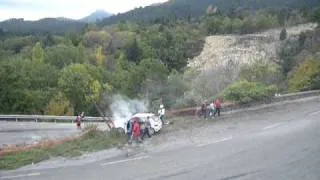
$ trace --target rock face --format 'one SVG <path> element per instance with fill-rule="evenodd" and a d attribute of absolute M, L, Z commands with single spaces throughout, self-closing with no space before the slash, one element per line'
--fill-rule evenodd
<path fill-rule="evenodd" d="M 200 55 L 189 61 L 188 66 L 199 69 L 204 71 L 217 68 L 223 65 L 227 65 L 226 63 L 231 60 L 240 65 L 244 63 L 249 63 L 257 59 L 264 59 L 271 62 L 277 60 L 277 48 L 280 43 L 279 36 L 282 28 L 265 31 L 261 33 L 245 35 L 243 35 L 207 36 L 205 44 L 203 50 Z M 288 37 L 298 35 L 303 31 L 312 30 L 316 28 L 316 24 L 309 23 L 311 24 L 304 24 L 297 26 L 287 28 Z"/>

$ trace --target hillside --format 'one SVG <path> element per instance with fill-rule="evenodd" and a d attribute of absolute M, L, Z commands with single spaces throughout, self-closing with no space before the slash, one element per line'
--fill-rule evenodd
<path fill-rule="evenodd" d="M 176 0 L 171 0 L 167 2 L 160 4 L 156 6 L 150 6 L 143 8 L 137 8 L 133 10 L 104 19 L 101 23 L 101 25 L 105 25 L 112 24 L 116 23 L 120 21 L 138 21 L 136 20 L 143 21 L 156 20 L 156 19 L 165 17 L 170 16 L 174 16 L 180 18 L 184 18 L 197 17 L 203 15 L 206 11 L 206 10 L 210 5 L 217 6 L 220 11 L 232 9 L 241 9 L 280 8 L 284 7 L 289 8 L 305 8 L 309 9 L 316 6 L 320 2 L 316 0 L 303 0 L 305 1 L 297 0 L 239 0 Z"/>
<path fill-rule="evenodd" d="M 261 59 L 265 59 L 271 62 L 277 61 L 278 58 L 277 53 L 277 48 L 280 43 L 279 37 L 281 29 L 273 29 L 258 34 L 238 35 L 224 35 L 210 36 L 206 37 L 205 44 L 203 50 L 200 55 L 189 61 L 188 67 L 191 67 L 203 70 L 207 70 L 225 65 L 230 60 L 240 65 L 244 63 L 249 63 L 254 60 Z M 308 30 L 313 30 L 316 26 L 316 24 L 310 24 L 304 24 L 287 28 L 288 37 L 298 35 L 302 32 Z"/>
<path fill-rule="evenodd" d="M 0 23 L 0 29 L 3 29 L 4 31 L 8 31 L 12 33 L 21 34 L 45 33 L 49 32 L 51 33 L 60 34 L 68 32 L 75 32 L 79 31 L 85 27 L 86 23 L 68 19 L 62 18 L 45 18 L 37 21 L 26 21 L 23 19 L 12 19 L 1 22 Z"/>
<path fill-rule="evenodd" d="M 112 16 L 112 14 L 107 12 L 103 10 L 98 10 L 85 17 L 81 19 L 80 20 L 80 21 L 87 22 L 97 22 L 95 21 L 99 20 Z"/>

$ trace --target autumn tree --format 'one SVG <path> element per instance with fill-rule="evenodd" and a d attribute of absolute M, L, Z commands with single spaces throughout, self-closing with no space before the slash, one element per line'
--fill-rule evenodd
<path fill-rule="evenodd" d="M 88 66 L 83 64 L 73 64 L 68 66 L 63 69 L 58 81 L 58 85 L 59 89 L 63 92 L 70 102 L 72 107 L 74 108 L 75 112 L 79 112 L 89 108 L 85 107 L 92 105 L 99 100 L 101 96 L 103 91 L 110 91 L 112 87 L 108 83 L 104 83 L 97 78 L 101 74 L 93 74 L 97 72 L 92 70 L 98 70 L 93 67 Z"/>
<path fill-rule="evenodd" d="M 105 62 L 105 55 L 103 54 L 103 50 L 101 46 L 98 46 L 95 50 L 95 63 L 99 66 L 103 66 Z"/>

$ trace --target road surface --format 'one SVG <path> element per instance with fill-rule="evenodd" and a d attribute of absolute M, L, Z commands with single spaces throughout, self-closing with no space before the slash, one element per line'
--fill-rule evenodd
<path fill-rule="evenodd" d="M 73 136 L 82 132 L 77 129 L 75 124 L 69 123 L 48 123 L 22 122 L 0 121 L 0 148 L 5 145 L 12 144 L 29 144 L 40 140 L 61 138 L 69 136 Z M 107 125 L 101 123 L 94 123 L 102 127 Z M 85 123 L 82 123 L 83 128 Z"/>
<path fill-rule="evenodd" d="M 148 151 L 129 157 L 119 156 L 90 163 L 54 168 L 23 169 L 12 171 L 1 172 L 0 180 L 4 179 L 51 180 L 57 179 L 62 180 L 78 180 L 82 179 L 99 180 L 111 179 L 156 180 L 161 180 L 165 179 L 172 180 L 196 179 L 203 180 L 241 180 L 245 179 L 262 180 L 278 179 L 285 180 L 320 180 L 320 103 L 319 99 L 307 102 L 299 102 L 270 110 L 257 112 L 228 119 L 211 123 L 204 127 L 161 135 L 148 141 L 164 140 L 156 146 L 150 142 Z"/>

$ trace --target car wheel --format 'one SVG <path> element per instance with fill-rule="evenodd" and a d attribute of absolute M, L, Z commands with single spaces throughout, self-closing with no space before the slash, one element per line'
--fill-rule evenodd
<path fill-rule="evenodd" d="M 150 135 L 154 135 L 155 133 L 155 132 L 154 128 L 149 128 L 149 133 Z"/>
<path fill-rule="evenodd" d="M 122 128 L 118 128 L 116 129 L 118 133 L 125 134 L 125 130 Z"/>

